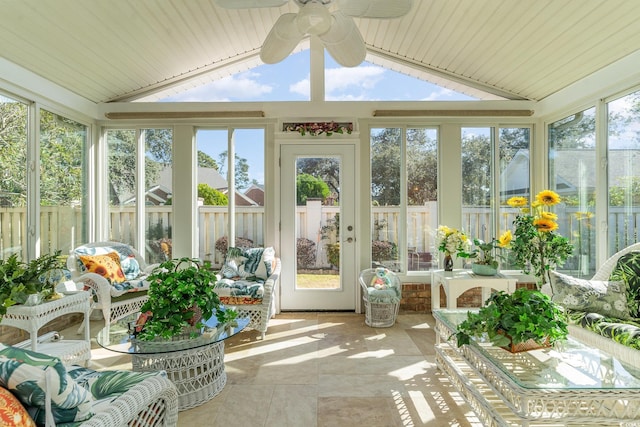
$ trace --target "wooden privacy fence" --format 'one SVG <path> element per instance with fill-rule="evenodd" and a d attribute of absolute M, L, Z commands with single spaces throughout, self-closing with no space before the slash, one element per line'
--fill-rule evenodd
<path fill-rule="evenodd" d="M 42 206 L 40 210 L 40 241 L 42 253 L 50 253 L 59 249 L 64 254 L 87 240 L 81 207 L 54 207 Z M 561 233 L 571 239 L 575 248 L 573 263 L 579 262 L 580 266 L 570 265 L 570 269 L 584 270 L 587 264 L 592 271 L 595 261 L 595 245 L 594 218 L 572 207 L 566 207 L 558 212 Z M 406 246 L 418 252 L 438 252 L 434 234 L 438 224 L 436 218 L 437 206 L 435 202 L 427 206 L 409 207 L 407 214 L 407 227 Z M 200 257 L 211 260 L 216 265 L 221 264 L 223 255 L 215 249 L 216 241 L 227 234 L 228 214 L 226 207 L 200 206 L 198 217 Z M 28 234 L 27 223 L 27 213 L 25 208 L 0 208 L 0 252 L 3 259 L 14 253 L 24 254 Z M 638 241 L 638 231 L 640 227 L 640 208 L 627 209 L 614 207 L 610 208 L 608 222 L 608 245 L 612 253 Z M 170 238 L 173 219 L 172 206 L 145 206 L 146 257 L 150 262 L 157 261 L 162 256 L 154 243 L 163 238 Z M 327 236 L 323 234 L 323 227 L 331 224 L 340 208 L 333 206 L 318 206 L 296 206 L 298 237 L 304 237 L 317 244 Z M 264 207 L 236 207 L 236 236 L 252 240 L 255 246 L 264 246 Z M 400 207 L 373 207 L 372 212 L 373 240 L 389 241 L 398 244 L 400 239 Z M 115 208 L 110 211 L 110 239 L 133 244 L 136 232 L 135 207 Z M 488 226 L 491 222 L 491 214 L 487 208 L 463 208 L 463 229 L 471 236 L 487 240 L 493 236 L 488 235 Z M 518 211 L 505 210 L 500 219 L 500 230 L 513 229 L 512 222 Z M 320 210 L 312 213 L 310 209 Z"/>

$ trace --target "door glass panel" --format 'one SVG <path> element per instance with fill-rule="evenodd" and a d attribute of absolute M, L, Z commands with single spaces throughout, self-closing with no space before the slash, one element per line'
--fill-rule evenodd
<path fill-rule="evenodd" d="M 340 157 L 298 157 L 296 161 L 296 228 L 296 289 L 340 289 L 340 196 Z"/>

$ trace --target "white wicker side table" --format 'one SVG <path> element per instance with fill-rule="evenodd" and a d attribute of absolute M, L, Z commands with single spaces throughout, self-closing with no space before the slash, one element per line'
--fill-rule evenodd
<path fill-rule="evenodd" d="M 87 364 L 91 357 L 91 346 L 89 324 L 89 317 L 91 302 L 90 292 L 82 291 L 65 294 L 64 298 L 32 306 L 16 305 L 9 307 L 6 314 L 2 318 L 0 324 L 25 330 L 30 334 L 31 350 L 58 357 L 66 364 Z M 39 342 L 38 337 L 38 331 L 49 322 L 59 317 L 71 313 L 84 313 L 84 340 L 63 340 Z"/>

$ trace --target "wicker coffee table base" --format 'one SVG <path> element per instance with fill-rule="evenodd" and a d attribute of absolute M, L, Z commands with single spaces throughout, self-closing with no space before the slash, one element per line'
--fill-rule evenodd
<path fill-rule="evenodd" d="M 224 342 L 220 341 L 194 349 L 154 354 L 132 354 L 132 366 L 134 371 L 152 371 L 165 370 L 169 379 L 176 385 L 179 397 L 179 411 L 185 410 L 196 407 L 208 401 L 221 392 L 225 385 L 227 378 L 224 365 Z"/>

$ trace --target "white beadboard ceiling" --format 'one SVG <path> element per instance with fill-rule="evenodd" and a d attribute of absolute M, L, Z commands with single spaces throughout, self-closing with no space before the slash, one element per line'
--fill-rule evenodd
<path fill-rule="evenodd" d="M 226 10 L 215 6 L 212 0 L 0 0 L 0 56 L 94 102 L 129 101 L 143 98 L 149 100 L 160 90 L 181 90 L 260 65 L 259 48 L 280 14 L 299 10 L 293 1 L 280 8 Z M 640 49 L 640 0 L 414 0 L 412 11 L 403 18 L 390 20 L 355 19 L 368 48 L 367 61 L 484 99 L 524 99 L 538 101 Z"/>

